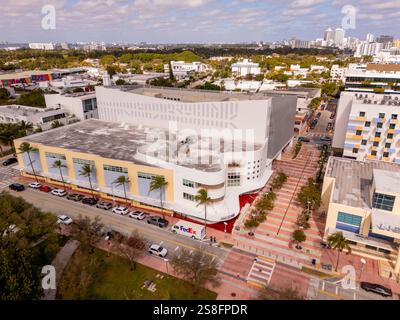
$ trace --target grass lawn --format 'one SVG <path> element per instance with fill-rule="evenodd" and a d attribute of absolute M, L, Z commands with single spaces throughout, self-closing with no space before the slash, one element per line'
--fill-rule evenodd
<path fill-rule="evenodd" d="M 119 299 L 123 300 L 127 299 L 142 300 L 163 299 L 172 300 L 183 299 L 188 300 L 203 299 L 212 300 L 216 299 L 217 294 L 206 289 L 202 289 L 194 296 L 191 284 L 185 281 L 172 277 L 138 263 L 135 271 L 131 271 L 129 261 L 116 255 L 112 255 L 108 257 L 106 252 L 97 249 L 94 254 L 101 262 L 101 266 L 95 276 L 93 283 L 88 287 L 85 295 L 85 299 Z M 142 287 L 146 279 L 152 280 L 156 285 L 156 291 L 152 292 Z M 74 297 L 66 294 L 60 298 L 69 299 L 74 299 Z M 163 275 L 164 279 L 156 278 L 157 274 Z"/>

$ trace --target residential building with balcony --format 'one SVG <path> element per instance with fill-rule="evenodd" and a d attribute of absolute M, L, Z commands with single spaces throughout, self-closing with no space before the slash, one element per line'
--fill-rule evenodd
<path fill-rule="evenodd" d="M 233 75 L 237 76 L 256 75 L 260 74 L 260 68 L 258 63 L 254 63 L 250 60 L 249 59 L 245 59 L 242 61 L 236 62 L 231 65 L 231 71 Z"/>
<path fill-rule="evenodd" d="M 358 160 L 380 160 L 390 162 L 400 163 L 400 94 L 386 94 L 364 93 L 348 92 L 344 91 L 341 95 L 337 109 L 334 138 L 332 144 L 335 154 L 341 154 L 345 157 Z"/>
<path fill-rule="evenodd" d="M 389 261 L 393 267 L 395 275 L 400 273 L 400 253 L 399 249 L 400 237 L 400 165 L 381 161 L 371 161 L 367 160 L 362 162 L 344 158 L 330 157 L 328 162 L 322 190 L 322 202 L 327 214 L 324 235 L 325 240 L 332 234 L 336 232 L 342 232 L 351 245 L 353 253 L 379 260 Z"/>

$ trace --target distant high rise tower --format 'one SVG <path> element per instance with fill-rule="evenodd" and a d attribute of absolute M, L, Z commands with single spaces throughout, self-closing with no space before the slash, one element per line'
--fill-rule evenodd
<path fill-rule="evenodd" d="M 374 38 L 375 38 L 373 34 L 369 33 L 366 35 L 366 40 L 369 44 L 370 43 L 374 42 Z"/>
<path fill-rule="evenodd" d="M 334 42 L 337 47 L 342 48 L 344 44 L 344 42 L 345 30 L 341 28 L 336 28 L 335 31 L 335 35 Z"/>
<path fill-rule="evenodd" d="M 327 43 L 328 44 L 333 43 L 334 41 L 334 31 L 330 28 L 329 28 L 325 30 L 324 35 L 324 39 Z"/>

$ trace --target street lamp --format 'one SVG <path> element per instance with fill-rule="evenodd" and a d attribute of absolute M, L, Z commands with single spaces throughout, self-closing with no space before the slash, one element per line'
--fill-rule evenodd
<path fill-rule="evenodd" d="M 367 262 L 364 258 L 361 258 L 360 261 L 362 265 L 361 268 L 360 276 L 360 280 L 361 280 L 361 276 L 363 272 L 365 266 Z"/>
<path fill-rule="evenodd" d="M 168 266 L 168 264 L 169 260 L 165 258 L 164 259 L 164 260 L 166 264 L 166 269 L 167 275 L 169 275 Z"/>
<path fill-rule="evenodd" d="M 228 223 L 227 222 L 223 222 L 224 224 L 224 233 L 227 233 L 227 227 Z"/>
<path fill-rule="evenodd" d="M 113 207 L 115 205 L 115 201 L 114 190 L 114 183 L 111 183 L 112 195 L 112 199 Z"/>

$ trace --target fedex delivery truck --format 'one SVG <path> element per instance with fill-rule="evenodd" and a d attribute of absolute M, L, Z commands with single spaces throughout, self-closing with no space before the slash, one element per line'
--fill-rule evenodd
<path fill-rule="evenodd" d="M 172 232 L 178 234 L 184 235 L 190 237 L 194 239 L 202 240 L 205 236 L 205 227 L 201 225 L 194 223 L 189 222 L 187 221 L 179 220 L 172 228 Z"/>

